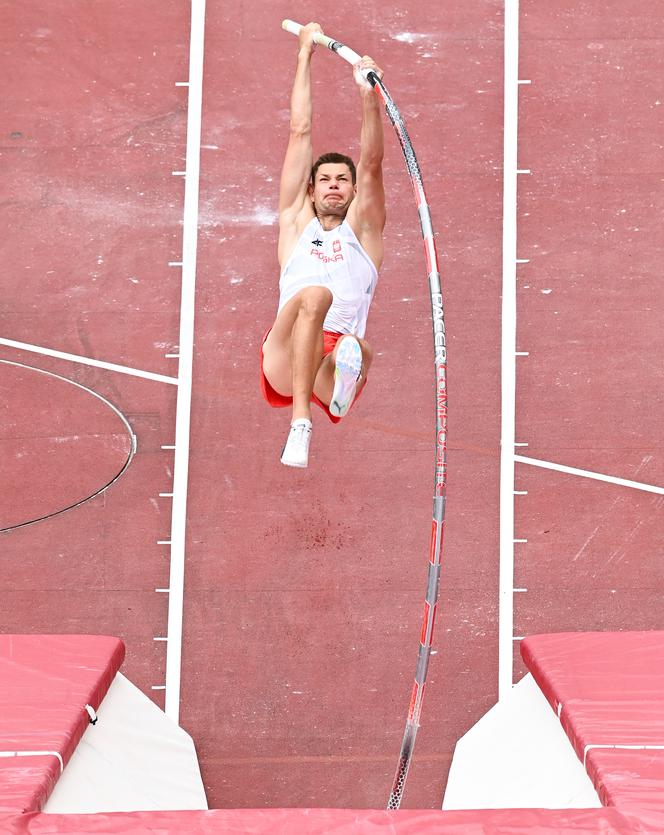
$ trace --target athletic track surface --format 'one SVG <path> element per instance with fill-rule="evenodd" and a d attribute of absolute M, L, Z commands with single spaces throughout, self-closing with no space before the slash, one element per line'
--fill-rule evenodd
<path fill-rule="evenodd" d="M 664 475 L 661 422 L 664 342 L 662 280 L 664 14 L 660 3 L 628 0 L 520 4 L 519 99 L 517 214 L 503 205 L 503 140 L 517 125 L 504 119 L 504 4 L 496 0 L 363 4 L 341 0 L 327 11 L 312 3 L 206 3 L 204 58 L 198 213 L 183 219 L 185 184 L 196 164 L 187 151 L 191 4 L 187 2 L 33 2 L 2 7 L 3 293 L 0 313 L 2 498 L 1 631 L 105 633 L 127 642 L 125 674 L 162 707 L 166 698 L 196 742 L 210 807 L 384 807 L 395 768 L 416 660 L 430 530 L 433 459 L 433 376 L 428 294 L 419 226 L 399 147 L 386 124 L 387 253 L 367 334 L 378 353 L 367 390 L 350 418 L 335 428 L 316 415 L 311 469 L 294 473 L 277 462 L 288 419 L 261 402 L 257 380 L 259 342 L 276 309 L 276 200 L 296 42 L 280 30 L 281 18 L 318 19 L 329 33 L 377 59 L 406 120 L 423 173 L 441 253 L 449 352 L 449 484 L 440 604 L 423 717 L 403 807 L 439 807 L 455 742 L 498 699 L 498 682 L 522 676 L 517 639 L 535 632 L 663 628 L 662 514 Z M 314 58 L 315 150 L 357 151 L 360 109 L 348 66 L 321 49 Z M 180 690 L 166 691 L 166 652 L 180 652 L 168 618 L 172 524 L 183 530 L 182 485 L 174 487 L 175 427 L 186 444 L 185 412 L 175 415 L 179 388 L 191 391 Z M 501 349 L 501 295 L 511 267 L 503 263 L 504 230 L 516 230 L 516 424 L 502 445 L 516 443 L 515 482 L 501 489 L 501 380 L 511 360 Z M 192 315 L 181 294 L 186 223 L 198 226 L 192 375 L 181 360 L 193 346 L 179 345 L 181 317 Z M 499 639 L 499 597 L 502 590 L 503 635 L 515 645 L 513 671 Z M 597 480 L 596 473 L 636 484 Z"/>

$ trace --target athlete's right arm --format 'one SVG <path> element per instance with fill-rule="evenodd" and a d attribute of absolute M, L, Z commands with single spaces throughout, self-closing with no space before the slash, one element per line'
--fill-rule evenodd
<path fill-rule="evenodd" d="M 281 174 L 279 200 L 279 219 L 280 225 L 279 248 L 279 260 L 282 265 L 292 250 L 301 230 L 314 214 L 308 196 L 308 188 L 313 161 L 312 140 L 312 107 L 310 65 L 315 46 L 312 33 L 323 30 L 317 23 L 310 23 L 301 30 L 299 37 L 299 47 L 296 72 L 291 95 L 290 122 L 290 134 Z"/>

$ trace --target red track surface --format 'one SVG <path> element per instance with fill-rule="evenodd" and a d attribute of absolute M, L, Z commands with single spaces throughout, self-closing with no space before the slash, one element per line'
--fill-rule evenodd
<path fill-rule="evenodd" d="M 659 486 L 664 484 L 661 411 L 664 400 L 664 374 L 657 358 L 664 348 L 660 256 L 664 238 L 659 220 L 664 209 L 660 139 L 664 125 L 660 84 L 664 22 L 648 3 L 594 2 L 560 8 L 529 2 L 522 5 L 520 77 L 533 80 L 531 86 L 521 88 L 520 165 L 534 173 L 519 179 L 519 256 L 531 262 L 519 268 L 518 349 L 531 352 L 518 362 L 517 440 L 529 441 L 528 456 Z M 664 567 L 661 557 L 662 496 L 519 465 L 516 474 L 517 489 L 528 490 L 528 496 L 517 497 L 516 536 L 529 541 L 517 547 L 515 586 L 528 588 L 528 594 L 516 596 L 515 634 L 571 630 L 661 629 Z"/>
<path fill-rule="evenodd" d="M 208 0 L 181 721 L 196 739 L 211 806 L 382 806 L 386 802 L 403 729 L 416 655 L 428 550 L 433 459 L 433 391 L 428 297 L 418 223 L 399 150 L 389 134 L 386 166 L 388 202 L 387 255 L 367 333 L 378 352 L 369 386 L 349 421 L 335 428 L 318 419 L 310 471 L 292 473 L 277 463 L 288 419 L 259 400 L 257 346 L 276 309 L 276 184 L 286 137 L 288 96 L 296 43 L 278 27 L 294 10 L 288 3 L 230 5 Z M 661 180 L 659 91 L 662 24 L 646 2 L 616 2 L 547 11 L 540 3 L 522 2 L 522 76 L 534 83 L 521 91 L 520 164 L 534 172 L 519 182 L 519 257 L 532 259 L 519 274 L 519 364 L 517 439 L 530 442 L 527 455 L 656 484 L 664 480 L 656 407 L 662 402 L 660 251 Z M 3 264 L 8 268 L 0 325 L 4 337 L 171 375 L 178 336 L 179 271 L 166 265 L 181 258 L 182 182 L 170 172 L 183 169 L 186 92 L 174 85 L 187 77 L 188 5 L 119 2 L 103 8 L 73 0 L 12 11 L 0 37 L 9 57 L 4 78 L 11 125 L 1 141 L 5 167 Z M 403 806 L 439 807 L 455 740 L 496 701 L 502 159 L 502 2 L 364 6 L 341 0 L 328 14 L 308 2 L 296 9 L 299 19 L 319 16 L 327 30 L 377 58 L 410 127 L 440 239 L 450 354 L 450 463 L 448 519 L 438 627 L 421 729 Z M 126 474 L 103 496 L 44 522 L 4 534 L 0 576 L 3 631 L 112 633 L 127 643 L 126 674 L 159 702 L 164 673 L 165 598 L 153 589 L 167 586 L 169 525 L 172 454 L 160 446 L 174 443 L 174 387 L 2 347 L 0 357 L 54 371 L 100 392 L 125 414 L 138 438 L 138 452 Z M 515 632 L 661 627 L 662 566 L 657 551 L 661 497 L 519 465 L 516 536 L 530 540 L 517 554 L 515 585 L 530 590 L 517 598 Z M 316 150 L 357 149 L 358 105 L 348 67 L 323 51 L 315 56 Z M 408 44 L 404 32 L 425 36 Z"/>

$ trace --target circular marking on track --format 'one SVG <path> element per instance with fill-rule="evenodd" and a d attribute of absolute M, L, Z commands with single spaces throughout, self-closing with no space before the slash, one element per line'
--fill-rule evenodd
<path fill-rule="evenodd" d="M 0 359 L 0 458 L 4 475 L 0 481 L 0 532 L 30 524 L 69 510 L 97 496 L 117 480 L 129 466 L 136 448 L 135 437 L 127 420 L 115 406 L 92 390 L 64 377 L 30 366 Z"/>

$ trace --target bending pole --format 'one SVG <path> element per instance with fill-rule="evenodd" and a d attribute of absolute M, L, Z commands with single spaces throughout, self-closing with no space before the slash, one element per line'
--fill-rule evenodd
<path fill-rule="evenodd" d="M 436 613 L 441 566 L 441 553 L 444 528 L 447 465 L 447 398 L 446 375 L 447 371 L 446 336 L 438 259 L 431 219 L 418 162 L 403 119 L 385 86 L 373 71 L 364 69 L 363 74 L 381 98 L 401 144 L 415 196 L 424 244 L 432 312 L 435 382 L 435 421 L 436 425 L 432 530 L 430 542 L 427 587 L 416 672 L 399 759 L 387 808 L 399 809 L 411 760 L 420 719 Z M 329 48 L 353 66 L 362 57 L 343 44 L 321 33 L 314 33 L 314 41 Z M 284 19 L 282 27 L 293 34 L 298 35 L 302 25 Z"/>

